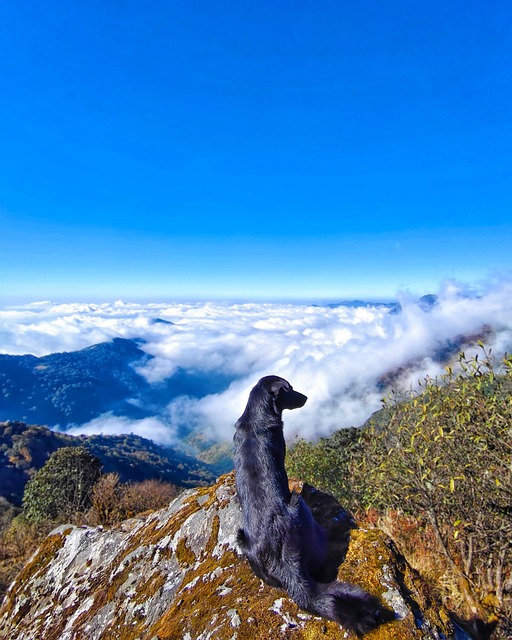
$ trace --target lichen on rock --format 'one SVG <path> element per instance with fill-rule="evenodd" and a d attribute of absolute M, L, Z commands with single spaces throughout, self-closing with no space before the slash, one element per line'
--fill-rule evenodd
<path fill-rule="evenodd" d="M 281 591 L 263 584 L 253 573 L 236 546 L 236 534 L 242 520 L 232 474 L 227 474 L 211 487 L 186 491 L 167 507 L 148 516 L 130 520 L 113 529 L 64 526 L 51 533 L 12 584 L 0 610 L 0 637 L 22 640 L 178 640 L 269 640 L 287 638 L 313 640 L 317 638 L 354 640 L 354 636 L 335 623 L 311 615 L 301 610 Z M 394 609 L 398 618 L 366 635 L 369 640 L 440 640 L 453 636 L 447 614 L 439 603 L 431 600 L 421 582 L 381 531 L 352 529 L 345 559 L 339 569 L 339 578 L 359 585 L 380 597 L 385 605 Z"/>

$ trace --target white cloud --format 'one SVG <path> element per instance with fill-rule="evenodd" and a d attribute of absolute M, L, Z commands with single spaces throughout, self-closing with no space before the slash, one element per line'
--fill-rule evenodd
<path fill-rule="evenodd" d="M 442 370 L 435 358 L 436 351 L 461 337 L 477 334 L 485 327 L 493 327 L 489 341 L 498 354 L 512 347 L 512 281 L 489 283 L 478 290 L 453 282 L 446 282 L 440 290 L 437 304 L 427 312 L 407 292 L 400 295 L 401 313 L 393 314 L 383 307 L 358 308 L 342 307 L 334 308 L 284 304 L 135 304 L 121 302 L 95 305 L 79 304 L 54 305 L 45 303 L 0 309 L 0 352 L 13 354 L 30 353 L 37 355 L 58 351 L 79 349 L 114 337 L 145 338 L 142 348 L 155 357 L 139 371 L 152 383 L 165 379 L 179 368 L 208 375 L 222 374 L 233 382 L 223 392 L 203 397 L 180 397 L 171 402 L 164 413 L 145 422 L 105 416 L 85 425 L 80 429 L 111 429 L 118 433 L 132 431 L 160 441 L 171 441 L 180 427 L 192 425 L 214 435 L 231 438 L 234 423 L 243 410 L 251 388 L 262 375 L 280 374 L 310 398 L 302 409 L 285 414 L 286 433 L 310 436 L 329 433 L 337 428 L 360 424 L 379 406 L 382 392 L 378 382 L 392 371 L 402 386 L 413 384 L 426 373 L 435 375 Z M 154 322 L 158 318 L 167 322 Z"/>
<path fill-rule="evenodd" d="M 85 435 L 100 434 L 107 435 L 134 434 L 167 445 L 171 445 L 176 443 L 175 434 L 171 426 L 156 417 L 152 417 L 138 420 L 130 420 L 129 418 L 117 416 L 108 413 L 100 416 L 83 425 L 72 427 L 65 432 L 75 435 Z"/>

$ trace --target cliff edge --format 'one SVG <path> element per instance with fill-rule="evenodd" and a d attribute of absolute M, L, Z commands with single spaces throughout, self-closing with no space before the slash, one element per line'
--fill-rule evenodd
<path fill-rule="evenodd" d="M 130 520 L 113 529 L 61 526 L 48 536 L 12 584 L 0 609 L 0 637 L 22 640 L 202 640 L 343 639 L 352 640 L 356 638 L 337 624 L 302 612 L 282 591 L 264 585 L 253 573 L 236 546 L 236 534 L 242 520 L 234 485 L 234 474 L 228 474 L 220 478 L 214 486 L 186 491 L 160 511 Z M 364 636 L 370 640 L 444 640 L 455 637 L 447 613 L 439 603 L 431 599 L 425 587 L 381 531 L 354 528 L 348 515 L 338 506 L 338 512 L 347 515 L 340 545 L 344 557 L 338 572 L 339 579 L 355 583 L 380 597 L 384 604 L 395 611 L 397 619 Z M 317 491 L 319 511 L 323 509 L 325 495 Z M 332 517 L 332 504 L 323 514 L 325 518 Z"/>

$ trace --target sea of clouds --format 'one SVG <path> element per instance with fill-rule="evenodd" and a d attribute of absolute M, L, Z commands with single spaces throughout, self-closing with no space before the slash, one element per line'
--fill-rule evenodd
<path fill-rule="evenodd" d="M 396 296 L 402 310 L 396 314 L 386 307 L 319 306 L 303 304 L 232 304 L 215 302 L 142 304 L 122 302 L 95 304 L 37 302 L 0 308 L 0 352 L 8 354 L 32 354 L 39 356 L 55 352 L 76 350 L 117 337 L 145 339 L 141 348 L 154 357 L 138 371 L 150 382 L 157 384 L 179 369 L 223 378 L 226 382 L 221 392 L 202 397 L 184 396 L 176 398 L 158 415 L 142 420 L 130 420 L 124 416 L 104 415 L 84 425 L 73 426 L 73 433 L 136 433 L 163 443 L 172 443 L 179 431 L 199 429 L 208 436 L 227 439 L 232 437 L 234 423 L 243 410 L 250 390 L 261 376 L 275 374 L 288 379 L 294 387 L 310 397 L 303 409 L 285 413 L 286 432 L 290 437 L 297 434 L 310 438 L 327 435 L 337 428 L 361 425 L 380 405 L 386 390 L 384 381 L 392 380 L 394 387 L 410 387 L 426 375 L 437 376 L 445 367 L 438 357 L 448 346 L 465 342 L 461 337 L 485 336 L 485 341 L 498 357 L 512 349 L 512 281 L 501 281 L 477 288 L 446 281 L 441 287 L 436 304 L 430 307 L 418 303 L 418 298 L 407 294 Z M 468 353 L 478 349 L 474 346 L 466 349 Z"/>

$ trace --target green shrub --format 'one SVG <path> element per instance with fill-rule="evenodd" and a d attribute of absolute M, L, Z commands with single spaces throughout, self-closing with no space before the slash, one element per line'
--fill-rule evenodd
<path fill-rule="evenodd" d="M 363 456 L 358 465 L 358 475 L 365 480 L 364 506 L 373 506 L 380 510 L 395 509 L 429 523 L 432 527 L 448 568 L 458 576 L 460 589 L 474 613 L 479 607 L 471 594 L 477 593 L 479 601 L 488 598 L 502 608 L 512 560 L 512 513 L 512 397 L 509 390 L 512 377 L 512 358 L 506 357 L 500 370 L 496 373 L 493 359 L 481 344 L 483 356 L 470 359 L 461 354 L 457 369 L 448 367 L 445 374 L 438 379 L 425 379 L 420 393 L 392 394 L 386 401 L 390 421 L 386 425 L 372 426 L 363 433 Z"/>
<path fill-rule="evenodd" d="M 35 522 L 47 519 L 63 521 L 72 518 L 75 514 L 85 512 L 90 506 L 91 489 L 100 476 L 101 462 L 84 447 L 64 447 L 54 452 L 43 466 L 26 485 L 23 500 L 24 516 L 30 521 Z"/>
<path fill-rule="evenodd" d="M 336 496 L 345 507 L 386 528 L 407 556 L 415 555 L 414 564 L 422 568 L 423 574 L 437 575 L 440 568 L 444 567 L 443 576 L 437 576 L 448 584 L 463 616 L 484 618 L 498 612 L 502 621 L 512 617 L 512 600 L 510 594 L 512 573 L 512 358 L 507 356 L 498 368 L 491 354 L 480 343 L 481 353 L 471 359 L 461 353 L 457 363 L 437 379 L 425 378 L 418 390 L 403 392 L 393 391 L 383 402 L 383 410 L 363 428 L 339 431 L 315 444 L 300 440 L 290 450 L 287 466 L 290 475 L 298 477 Z M 428 534 L 428 544 L 419 544 L 420 538 Z M 420 558 L 421 552 L 431 557 Z"/>
<path fill-rule="evenodd" d="M 290 477 L 295 477 L 305 481 L 319 489 L 336 497 L 345 508 L 352 509 L 359 501 L 359 492 L 360 488 L 354 478 L 352 468 L 354 460 L 361 456 L 360 443 L 360 430 L 353 428 L 337 431 L 329 438 L 321 438 L 317 444 L 300 439 L 291 447 L 286 459 L 287 471 Z"/>

